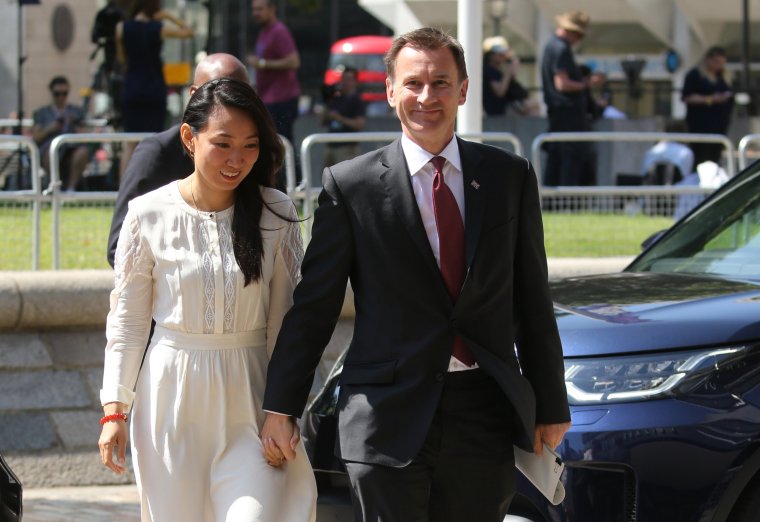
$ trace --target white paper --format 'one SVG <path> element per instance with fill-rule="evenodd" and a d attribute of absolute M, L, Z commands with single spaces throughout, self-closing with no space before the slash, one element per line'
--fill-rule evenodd
<path fill-rule="evenodd" d="M 565 489 L 560 480 L 564 467 L 562 460 L 554 450 L 544 445 L 542 454 L 539 456 L 532 452 L 527 452 L 515 446 L 514 448 L 515 466 L 554 506 L 560 504 L 565 496 Z"/>

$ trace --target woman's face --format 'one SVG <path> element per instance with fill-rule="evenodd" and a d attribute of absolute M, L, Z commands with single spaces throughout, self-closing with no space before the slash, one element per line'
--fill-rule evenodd
<path fill-rule="evenodd" d="M 218 106 L 213 111 L 205 128 L 196 135 L 192 134 L 189 125 L 183 123 L 181 131 L 183 140 L 193 156 L 198 181 L 203 187 L 216 191 L 233 191 L 250 172 L 259 156 L 259 133 L 256 124 L 249 115 L 239 109 Z"/>

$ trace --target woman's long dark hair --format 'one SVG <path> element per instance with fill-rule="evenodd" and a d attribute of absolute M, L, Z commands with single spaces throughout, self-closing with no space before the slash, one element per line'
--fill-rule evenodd
<path fill-rule="evenodd" d="M 279 138 L 273 120 L 260 98 L 249 84 L 230 78 L 220 78 L 208 82 L 199 87 L 190 99 L 183 116 L 183 123 L 189 124 L 195 136 L 207 127 L 210 116 L 220 106 L 237 109 L 250 116 L 258 129 L 259 141 L 259 156 L 251 171 L 235 189 L 235 201 L 232 225 L 233 248 L 236 260 L 244 276 L 246 285 L 258 280 L 262 276 L 263 243 L 259 225 L 264 205 L 271 209 L 262 199 L 260 187 L 273 187 L 275 176 L 281 165 L 284 157 L 284 148 Z M 279 217 L 288 221 L 293 219 L 273 211 Z"/>

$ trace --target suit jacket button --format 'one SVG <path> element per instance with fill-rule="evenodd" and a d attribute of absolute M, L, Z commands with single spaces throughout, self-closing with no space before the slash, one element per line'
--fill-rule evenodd
<path fill-rule="evenodd" d="M 440 382 L 443 381 L 445 376 L 443 372 L 440 372 L 435 375 L 435 377 L 436 381 Z"/>

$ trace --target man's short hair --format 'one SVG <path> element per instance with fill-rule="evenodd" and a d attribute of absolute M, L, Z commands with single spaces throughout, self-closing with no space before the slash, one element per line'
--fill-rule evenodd
<path fill-rule="evenodd" d="M 56 85 L 69 85 L 69 83 L 68 79 L 64 76 L 54 76 L 50 81 L 48 87 L 50 91 L 53 91 Z"/>
<path fill-rule="evenodd" d="M 727 53 L 724 47 L 716 45 L 708 48 L 704 55 L 706 59 L 717 57 L 727 57 Z"/>
<path fill-rule="evenodd" d="M 459 80 L 463 81 L 468 77 L 466 67 L 463 48 L 459 42 L 453 37 L 440 29 L 429 27 L 425 27 L 406 33 L 395 38 L 390 48 L 385 55 L 384 60 L 388 76 L 392 79 L 395 72 L 395 65 L 398 54 L 405 47 L 409 47 L 416 50 L 435 50 L 445 48 L 450 50 L 455 61 L 459 76 Z"/>

